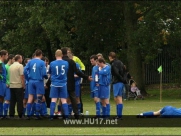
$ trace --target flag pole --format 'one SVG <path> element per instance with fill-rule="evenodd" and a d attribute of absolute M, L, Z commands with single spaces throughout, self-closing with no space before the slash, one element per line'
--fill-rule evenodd
<path fill-rule="evenodd" d="M 162 72 L 160 72 L 160 102 L 162 102 Z"/>

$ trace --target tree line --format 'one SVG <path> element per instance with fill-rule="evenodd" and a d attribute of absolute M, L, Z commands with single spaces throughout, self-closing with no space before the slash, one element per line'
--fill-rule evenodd
<path fill-rule="evenodd" d="M 21 54 L 25 57 L 31 57 L 32 53 L 39 47 L 50 60 L 54 60 L 54 51 L 58 48 L 66 46 L 71 47 L 73 51 L 73 53 L 81 58 L 85 64 L 89 64 L 89 56 L 101 52 L 107 60 L 107 54 L 111 51 L 115 51 L 120 59 L 124 62 L 140 88 L 144 93 L 144 81 L 143 75 L 144 63 L 150 63 L 158 54 L 160 49 L 164 49 L 173 59 L 173 64 L 179 79 L 181 75 L 180 69 L 181 65 L 180 56 L 181 58 L 181 50 L 180 41 L 181 33 L 180 29 L 181 25 L 181 2 L 178 1 L 174 2 L 164 1 L 166 2 L 158 1 L 108 1 L 61 1 L 55 0 L 51 1 L 47 0 L 21 1 L 5 1 L 0 1 L 0 49 L 7 49 L 11 53 L 17 53 Z"/>

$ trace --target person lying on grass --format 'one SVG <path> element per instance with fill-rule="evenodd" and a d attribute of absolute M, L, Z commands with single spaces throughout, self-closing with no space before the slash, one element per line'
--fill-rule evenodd
<path fill-rule="evenodd" d="M 164 107 L 160 110 L 154 112 L 152 111 L 140 113 L 140 114 L 136 116 L 141 118 L 142 117 L 159 117 L 157 116 L 162 117 L 167 117 L 171 118 L 176 117 L 181 117 L 181 108 L 177 108 L 172 106 L 166 106 Z"/>

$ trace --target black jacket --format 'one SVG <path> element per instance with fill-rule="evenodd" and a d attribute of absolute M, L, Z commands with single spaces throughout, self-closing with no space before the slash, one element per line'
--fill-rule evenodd
<path fill-rule="evenodd" d="M 113 84 L 120 82 L 125 83 L 124 73 L 125 75 L 124 65 L 120 60 L 116 59 L 112 60 L 114 61 L 111 61 L 110 65 L 111 64 L 112 81 L 112 85 Z"/>
<path fill-rule="evenodd" d="M 76 63 L 72 60 L 67 57 L 69 56 L 64 56 L 61 58 L 69 63 L 69 67 L 67 75 L 67 90 L 71 91 L 75 91 L 75 81 L 74 74 L 79 75 L 77 76 L 81 77 L 85 79 L 88 79 L 88 76 L 83 73 L 78 69 L 77 70 Z"/>

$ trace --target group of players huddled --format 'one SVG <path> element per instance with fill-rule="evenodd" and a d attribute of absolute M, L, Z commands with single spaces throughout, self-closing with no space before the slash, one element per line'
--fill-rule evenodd
<path fill-rule="evenodd" d="M 29 58 L 24 59 L 25 66 L 23 68 L 22 61 L 22 56 L 18 54 L 14 56 L 10 54 L 9 56 L 6 50 L 0 50 L 0 119 L 14 118 L 15 114 L 15 105 L 17 105 L 17 110 L 19 118 L 31 119 L 32 117 L 38 120 L 43 116 L 48 116 L 50 120 L 54 120 L 55 114 L 56 105 L 57 105 L 59 113 L 61 112 L 61 114 L 64 119 L 68 119 L 70 115 L 74 115 L 75 119 L 79 118 L 81 114 L 83 106 L 81 102 L 81 85 L 82 79 L 91 81 L 90 82 L 91 97 L 94 99 L 96 109 L 95 118 L 106 118 L 106 119 L 110 117 L 110 95 L 111 83 L 112 85 L 113 93 L 116 106 L 116 111 L 117 115 L 115 117 L 117 120 L 122 118 L 123 103 L 122 102 L 122 93 L 124 86 L 125 81 L 124 76 L 125 71 L 124 66 L 122 62 L 116 58 L 116 52 L 110 52 L 108 56 L 110 63 L 106 63 L 104 58 L 102 54 L 93 55 L 90 57 L 90 61 L 93 67 L 92 70 L 92 74 L 89 76 L 84 74 L 85 68 L 81 61 L 78 57 L 74 56 L 70 48 L 64 47 L 55 51 L 55 56 L 56 60 L 52 61 L 48 66 L 48 59 L 44 57 L 41 50 L 37 49 L 31 59 Z M 47 87 L 46 84 L 48 80 L 50 83 L 50 90 L 48 94 L 49 98 L 45 98 L 46 94 L 45 91 Z M 50 114 L 47 113 L 47 106 L 46 99 L 51 99 L 50 106 Z M 140 114 L 140 116 L 147 115 L 156 115 L 152 112 L 145 112 L 147 113 Z M 8 114 L 8 109 L 9 111 L 9 117 Z"/>
<path fill-rule="evenodd" d="M 17 105 L 17 110 L 19 118 L 31 119 L 32 116 L 36 119 L 41 119 L 41 117 L 47 115 L 47 106 L 45 98 L 46 82 L 50 80 L 51 86 L 50 84 L 49 98 L 51 99 L 49 116 L 50 120 L 54 119 L 56 106 L 57 105 L 59 110 L 63 116 L 63 118 L 68 119 L 72 113 L 77 120 L 81 114 L 81 109 L 83 106 L 80 100 L 81 89 L 81 85 L 82 79 L 91 81 L 90 82 L 91 97 L 94 99 L 96 109 L 95 118 L 110 118 L 110 103 L 109 105 L 111 81 L 113 85 L 113 90 L 116 103 L 117 119 L 122 118 L 122 111 L 123 107 L 122 100 L 122 92 L 124 85 L 123 77 L 124 71 L 124 65 L 120 60 L 116 59 L 116 55 L 114 52 L 110 52 L 109 55 L 110 64 L 105 62 L 105 60 L 101 54 L 93 55 L 90 57 L 90 61 L 93 67 L 92 70 L 92 75 L 89 76 L 84 74 L 85 67 L 79 58 L 73 55 L 70 48 L 64 47 L 64 48 L 56 50 L 55 55 L 56 60 L 52 61 L 48 66 L 48 60 L 44 58 L 41 50 L 37 49 L 33 55 L 31 59 L 26 57 L 24 60 L 25 65 L 23 68 L 22 61 L 22 56 L 18 54 L 14 56 L 13 54 L 8 55 L 8 53 L 5 49 L 0 51 L 0 119 L 10 118 L 14 118 L 15 114 L 15 105 Z M 9 117 L 8 114 L 8 109 L 9 111 Z"/>

